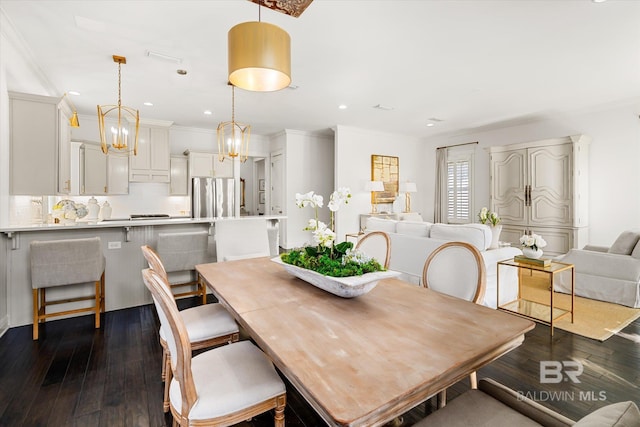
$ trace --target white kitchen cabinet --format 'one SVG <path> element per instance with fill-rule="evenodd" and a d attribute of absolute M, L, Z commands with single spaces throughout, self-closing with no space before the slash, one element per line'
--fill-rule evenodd
<path fill-rule="evenodd" d="M 138 153 L 134 156 L 131 152 L 129 167 L 129 180 L 132 182 L 155 182 L 166 183 L 170 182 L 170 160 L 169 137 L 169 131 L 168 127 L 142 126 L 139 127 L 138 146 Z M 130 134 L 136 131 L 133 128 Z"/>
<path fill-rule="evenodd" d="M 490 154 L 491 210 L 495 211 L 501 219 L 502 229 L 501 240 L 517 244 L 520 236 L 526 231 L 530 230 L 543 236 L 548 244 L 544 252 L 551 255 L 565 253 L 571 248 L 583 246 L 586 242 L 588 228 L 588 150 L 589 138 L 583 135 L 518 144 L 492 147 L 488 150 Z"/>
<path fill-rule="evenodd" d="M 188 159 L 184 156 L 171 156 L 170 161 L 170 195 L 180 196 L 184 196 L 188 195 Z"/>
<path fill-rule="evenodd" d="M 57 173 L 58 129 L 59 122 L 58 109 L 59 98 L 42 96 L 13 92 L 9 92 L 10 165 L 10 195 L 52 195 L 56 194 L 58 187 Z"/>
<path fill-rule="evenodd" d="M 184 152 L 188 157 L 189 177 L 233 177 L 233 161 L 226 159 L 221 163 L 218 159 L 218 154 L 202 152 L 195 152 L 188 150 Z"/>
<path fill-rule="evenodd" d="M 89 144 L 84 144 L 82 149 L 81 160 L 82 165 L 81 170 L 82 181 L 81 190 L 81 194 L 90 195 L 104 195 L 129 194 L 128 180 L 129 173 L 129 161 L 128 156 L 118 153 L 110 153 L 106 156 L 102 151 L 99 145 Z"/>

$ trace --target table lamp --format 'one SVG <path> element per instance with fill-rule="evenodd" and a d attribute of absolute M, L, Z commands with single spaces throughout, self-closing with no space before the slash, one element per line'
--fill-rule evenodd
<path fill-rule="evenodd" d="M 418 192 L 417 191 L 417 187 L 415 183 L 407 181 L 408 182 L 404 182 L 400 183 L 399 191 L 402 192 L 406 193 L 405 202 L 405 211 L 403 212 L 407 213 L 411 212 L 410 203 L 410 193 Z"/>
<path fill-rule="evenodd" d="M 377 201 L 377 192 L 384 191 L 384 185 L 382 181 L 368 181 L 365 185 L 365 190 L 372 192 L 372 208 L 371 213 L 373 214 L 377 213 L 377 207 L 376 209 Z"/>

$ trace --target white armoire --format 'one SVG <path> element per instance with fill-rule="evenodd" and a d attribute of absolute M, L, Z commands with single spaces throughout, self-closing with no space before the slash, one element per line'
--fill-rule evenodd
<path fill-rule="evenodd" d="M 585 135 L 576 135 L 532 142 L 490 147 L 488 151 L 490 156 L 490 171 L 491 209 L 499 215 L 503 226 L 500 240 L 519 246 L 519 239 L 527 230 L 540 235 L 548 242 L 543 252 L 550 256 L 566 253 L 570 248 L 580 248 L 588 243 L 588 178 L 589 146 L 590 138 Z"/>

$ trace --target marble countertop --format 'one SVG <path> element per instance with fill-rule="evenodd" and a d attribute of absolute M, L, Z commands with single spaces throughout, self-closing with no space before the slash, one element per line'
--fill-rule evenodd
<path fill-rule="evenodd" d="M 261 215 L 257 216 L 249 216 L 216 218 L 205 218 L 177 217 L 153 219 L 141 219 L 131 220 L 124 218 L 120 220 L 114 219 L 103 221 L 99 221 L 95 223 L 86 221 L 78 221 L 72 225 L 56 224 L 34 224 L 20 225 L 0 227 L 0 232 L 5 233 L 20 232 L 53 230 L 87 228 L 104 228 L 133 227 L 159 225 L 184 224 L 192 224 L 213 223 L 221 221 L 239 221 L 251 219 L 277 220 L 282 219 L 286 219 L 286 216 L 278 215 Z"/>

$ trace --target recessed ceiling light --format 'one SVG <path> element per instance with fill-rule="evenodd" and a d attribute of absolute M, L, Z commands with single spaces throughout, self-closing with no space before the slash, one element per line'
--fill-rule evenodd
<path fill-rule="evenodd" d="M 212 111 L 208 110 L 205 110 L 204 113 L 206 115 L 212 115 Z"/>
<path fill-rule="evenodd" d="M 372 107 L 374 108 L 387 111 L 395 109 L 394 108 L 394 107 L 381 104 L 378 104 Z"/>
<path fill-rule="evenodd" d="M 68 94 L 76 96 L 79 96 L 80 94 L 79 92 L 75 91 L 68 91 Z"/>
<path fill-rule="evenodd" d="M 168 61 L 178 63 L 178 64 L 182 63 L 182 58 L 177 57 L 157 52 L 151 51 L 146 51 L 147 56 Z"/>
<path fill-rule="evenodd" d="M 592 0 L 592 2 L 597 3 L 602 3 L 608 0 Z"/>
<path fill-rule="evenodd" d="M 346 106 L 348 105 L 343 104 L 342 104 L 337 107 L 342 110 L 349 108 Z"/>
<path fill-rule="evenodd" d="M 149 102 L 144 102 L 143 105 L 148 106 L 153 106 L 153 103 Z"/>
<path fill-rule="evenodd" d="M 181 69 L 177 69 L 177 74 L 181 75 L 185 75 L 187 74 L 187 70 Z"/>
<path fill-rule="evenodd" d="M 426 126 L 428 127 L 432 127 L 436 125 L 433 123 L 427 123 Z"/>

